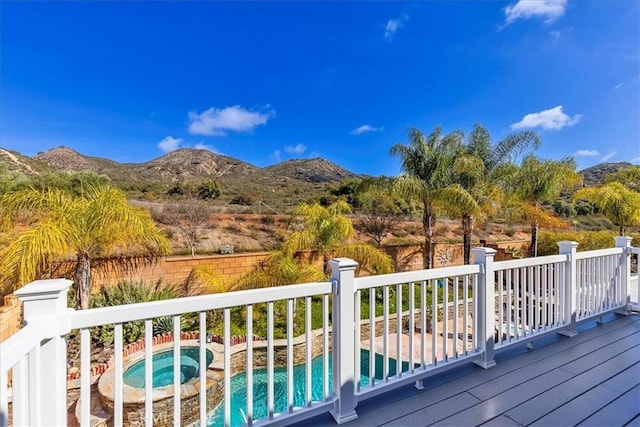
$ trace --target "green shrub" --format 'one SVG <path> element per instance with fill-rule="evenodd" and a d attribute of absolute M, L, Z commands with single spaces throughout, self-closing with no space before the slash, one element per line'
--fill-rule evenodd
<path fill-rule="evenodd" d="M 178 294 L 171 285 L 162 284 L 160 280 L 154 284 L 148 284 L 143 281 L 132 281 L 124 280 L 114 286 L 104 285 L 98 294 L 92 296 L 90 303 L 91 308 L 109 307 L 113 306 L 177 298 Z M 123 324 L 123 340 L 125 344 L 137 341 L 144 336 L 144 320 L 139 320 Z M 114 338 L 114 325 L 103 325 L 94 330 L 97 340 L 104 345 L 112 345 Z M 173 321 L 171 317 L 161 318 L 153 320 L 154 334 L 167 332 L 173 329 Z"/>
<path fill-rule="evenodd" d="M 215 181 L 209 181 L 199 185 L 197 189 L 197 193 L 199 198 L 205 200 L 209 199 L 212 200 L 218 198 L 221 194 L 221 188 L 219 183 Z"/>
<path fill-rule="evenodd" d="M 541 231 L 538 237 L 538 252 L 539 256 L 558 254 L 558 249 L 557 242 L 564 241 L 576 241 L 579 245 L 577 251 L 587 251 L 591 250 L 611 248 L 615 246 L 614 237 L 618 234 L 613 231 L 605 230 L 599 231 L 565 232 Z"/>

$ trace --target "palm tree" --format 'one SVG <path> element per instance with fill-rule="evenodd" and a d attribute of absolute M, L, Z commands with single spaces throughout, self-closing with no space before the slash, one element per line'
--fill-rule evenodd
<path fill-rule="evenodd" d="M 440 127 L 436 126 L 432 132 L 426 137 L 419 129 L 413 128 L 409 130 L 407 146 L 399 143 L 391 147 L 390 154 L 400 158 L 403 173 L 396 178 L 396 186 L 399 192 L 405 196 L 422 202 L 423 210 L 423 230 L 425 239 L 423 249 L 424 269 L 431 268 L 433 259 L 433 229 L 435 221 L 435 209 L 437 205 L 452 208 L 457 204 L 461 204 L 472 207 L 474 203 L 473 198 L 460 186 L 451 186 L 453 167 L 456 155 L 460 154 L 463 137 L 460 132 L 454 132 L 444 136 Z"/>
<path fill-rule="evenodd" d="M 534 156 L 527 156 L 510 179 L 510 188 L 513 193 L 505 211 L 509 216 L 527 221 L 531 227 L 531 239 L 530 256 L 537 257 L 537 238 L 539 227 L 547 225 L 558 226 L 566 224 L 556 217 L 542 208 L 542 203 L 551 201 L 558 197 L 562 192 L 571 190 L 582 181 L 581 175 L 576 172 L 576 164 L 574 160 L 569 158 L 558 161 L 540 159 Z"/>
<path fill-rule="evenodd" d="M 322 258 L 323 265 L 327 270 L 329 258 L 336 256 L 340 256 L 352 258 L 358 262 L 361 269 L 376 274 L 386 273 L 392 271 L 392 263 L 390 257 L 378 249 L 366 244 L 357 244 L 348 242 L 355 232 L 352 222 L 345 214 L 351 213 L 349 205 L 343 200 L 339 200 L 327 207 L 316 204 L 303 204 L 295 208 L 292 214 L 293 218 L 292 228 L 295 230 L 285 239 L 281 251 L 292 258 L 296 252 L 312 249 L 317 250 Z"/>
<path fill-rule="evenodd" d="M 0 253 L 0 289 L 6 293 L 42 275 L 46 267 L 53 261 L 75 256 L 76 261 L 74 275 L 78 308 L 88 309 L 92 260 L 109 257 L 109 261 L 101 265 L 106 268 L 123 267 L 133 260 L 147 260 L 170 252 L 170 244 L 162 232 L 158 229 L 147 211 L 129 205 L 124 193 L 108 185 L 96 185 L 85 189 L 81 195 L 74 195 L 66 190 L 52 188 L 40 190 L 32 188 L 3 196 L 1 200 L 5 225 L 13 225 L 20 215 L 28 215 L 26 225 Z"/>
<path fill-rule="evenodd" d="M 580 200 L 586 200 L 593 204 L 603 214 L 615 224 L 619 226 L 619 232 L 622 237 L 625 232 L 625 227 L 640 223 L 640 193 L 632 190 L 620 182 L 610 182 L 606 184 L 598 187 L 589 187 L 578 190 L 573 196 L 573 201 Z"/>
<path fill-rule="evenodd" d="M 471 240 L 477 216 L 482 215 L 491 216 L 496 213 L 502 198 L 502 191 L 498 184 L 502 167 L 527 149 L 538 147 L 540 142 L 538 135 L 532 131 L 522 131 L 511 134 L 492 146 L 490 134 L 481 124 L 476 124 L 467 138 L 462 154 L 456 157 L 454 164 L 455 180 L 460 185 L 472 196 L 476 203 L 463 204 L 463 203 L 454 204 L 453 209 L 449 211 L 462 219 L 464 258 L 464 264 L 470 264 Z"/>
<path fill-rule="evenodd" d="M 614 182 L 618 182 L 622 183 L 629 189 L 640 193 L 640 166 L 636 165 L 633 165 L 619 170 L 614 173 L 607 175 L 605 179 L 605 183 Z"/>

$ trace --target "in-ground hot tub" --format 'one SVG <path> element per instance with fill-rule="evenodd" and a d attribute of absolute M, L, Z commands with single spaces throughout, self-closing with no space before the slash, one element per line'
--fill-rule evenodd
<path fill-rule="evenodd" d="M 173 386 L 174 378 L 174 358 L 173 349 L 167 349 L 167 350 L 155 352 L 152 358 L 152 362 L 153 388 L 159 387 Z M 180 351 L 180 378 L 179 383 L 182 384 L 191 380 L 199 377 L 200 367 L 200 352 L 198 347 L 182 347 Z M 145 360 L 143 359 L 132 364 L 125 368 L 123 376 L 123 380 L 126 385 L 137 388 L 145 388 Z M 213 360 L 213 353 L 207 349 L 205 367 L 210 365 Z"/>
<path fill-rule="evenodd" d="M 174 398 L 173 371 L 173 352 L 172 343 L 155 348 L 152 361 L 153 381 L 152 393 L 154 426 L 173 426 L 173 402 Z M 145 417 L 145 359 L 143 350 L 123 359 L 123 426 L 143 425 Z M 180 362 L 181 425 L 191 424 L 199 420 L 199 402 L 200 348 L 194 345 L 181 347 Z M 109 413 L 114 414 L 115 368 L 113 364 L 101 377 L 98 383 L 102 408 Z M 221 371 L 208 369 L 206 374 L 207 408 L 214 408 L 222 399 L 223 395 L 222 380 L 224 375 Z M 213 351 L 206 349 L 206 362 L 201 366 L 205 370 L 213 361 Z"/>

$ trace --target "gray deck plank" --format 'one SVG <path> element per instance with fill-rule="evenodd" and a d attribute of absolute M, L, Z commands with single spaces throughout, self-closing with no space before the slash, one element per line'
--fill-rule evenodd
<path fill-rule="evenodd" d="M 384 424 L 387 426 L 413 426 L 417 425 L 424 426 L 431 424 L 449 415 L 457 413 L 461 410 L 472 406 L 480 402 L 477 398 L 465 392 L 430 407 L 424 408 Z"/>
<path fill-rule="evenodd" d="M 524 400 L 531 399 L 553 387 L 571 378 L 571 374 L 558 369 L 554 369 L 498 395 L 486 400 L 475 406 L 459 412 L 452 416 L 437 421 L 434 425 L 451 426 L 455 426 L 468 425 L 470 419 L 476 425 L 489 421 L 493 418 L 505 413 L 508 410 L 518 405 Z"/>
<path fill-rule="evenodd" d="M 638 358 L 638 353 L 637 348 L 626 351 L 611 359 L 608 363 L 600 365 L 581 374 L 576 376 L 571 375 L 570 379 L 549 390 L 545 393 L 539 395 L 506 412 L 509 417 L 522 424 L 527 425 L 532 423 L 539 419 L 546 414 L 552 411 L 583 393 L 584 391 L 596 386 L 601 383 L 637 362 Z M 574 420 L 576 423 L 582 420 Z"/>
<path fill-rule="evenodd" d="M 518 412 L 514 413 L 509 410 L 520 405 L 523 401 L 536 402 L 550 393 L 549 400 L 556 403 L 561 402 L 552 390 L 556 386 L 568 383 L 574 385 L 570 390 L 575 393 L 584 390 L 585 382 L 589 382 L 592 387 L 618 373 L 621 368 L 612 364 L 603 365 L 599 364 L 611 356 L 608 347 L 598 349 L 597 353 L 601 353 L 600 357 L 589 359 L 590 364 L 584 363 L 580 366 L 583 372 L 590 372 L 585 376 L 577 376 L 572 372 L 564 369 L 567 359 L 560 354 L 526 367 L 512 377 L 517 376 L 519 384 L 513 388 L 511 378 L 506 378 L 506 386 L 498 381 L 483 384 L 482 389 L 489 398 L 483 399 L 483 403 L 468 409 L 438 423 L 444 425 L 463 425 L 465 419 L 471 419 L 480 423 L 487 421 L 494 417 L 506 412 L 509 417 L 518 422 L 526 424 L 540 417 L 540 407 L 533 405 L 524 407 L 524 414 Z M 616 356 L 613 360 L 631 364 L 638 359 L 633 349 L 636 345 L 635 334 L 615 342 L 611 347 L 618 349 L 628 349 L 621 354 L 627 354 L 627 358 Z M 547 360 L 553 360 L 551 366 L 560 366 L 551 370 L 547 370 Z M 468 391 L 477 398 L 476 389 L 472 388 Z M 574 371 L 578 368 L 572 367 Z"/>
<path fill-rule="evenodd" d="M 486 423 L 482 424 L 482 427 L 510 427 L 521 426 L 517 422 L 505 415 L 501 415 L 492 419 Z"/>
<path fill-rule="evenodd" d="M 634 336 L 627 335 L 608 344 L 613 338 L 604 335 L 595 340 L 587 342 L 594 347 L 590 347 L 591 352 L 575 360 L 571 360 L 566 352 L 557 353 L 549 357 L 521 367 L 521 368 L 506 375 L 502 375 L 475 387 L 469 389 L 470 393 L 482 400 L 486 400 L 502 392 L 554 369 L 560 367 L 573 374 L 578 374 L 636 345 L 638 341 Z M 583 348 L 583 354 L 587 349 Z M 607 345 L 606 350 L 602 347 Z"/>
<path fill-rule="evenodd" d="M 640 416 L 640 384 L 636 386 L 579 424 L 580 427 L 597 427 L 605 425 L 618 425 L 623 426 Z"/>
<path fill-rule="evenodd" d="M 532 425 L 562 425 L 575 424 L 605 407 L 638 384 L 638 380 L 640 377 L 640 366 L 637 362 L 634 366 L 612 377 L 608 380 L 594 387 L 539 419 Z M 621 387 L 623 383 L 626 385 L 626 390 L 620 392 L 614 389 Z M 612 387 L 607 385 L 618 383 L 618 387 Z M 634 416 L 630 416 L 623 421 L 627 422 Z M 576 419 L 577 414 L 583 419 Z M 640 356 L 640 351 L 635 353 Z"/>

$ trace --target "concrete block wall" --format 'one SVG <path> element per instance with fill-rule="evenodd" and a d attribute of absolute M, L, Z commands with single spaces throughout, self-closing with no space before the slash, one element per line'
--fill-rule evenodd
<path fill-rule="evenodd" d="M 19 330 L 21 328 L 22 318 L 22 307 L 17 297 L 12 295 L 4 297 L 4 304 L 0 308 L 0 342 L 2 342 Z"/>

